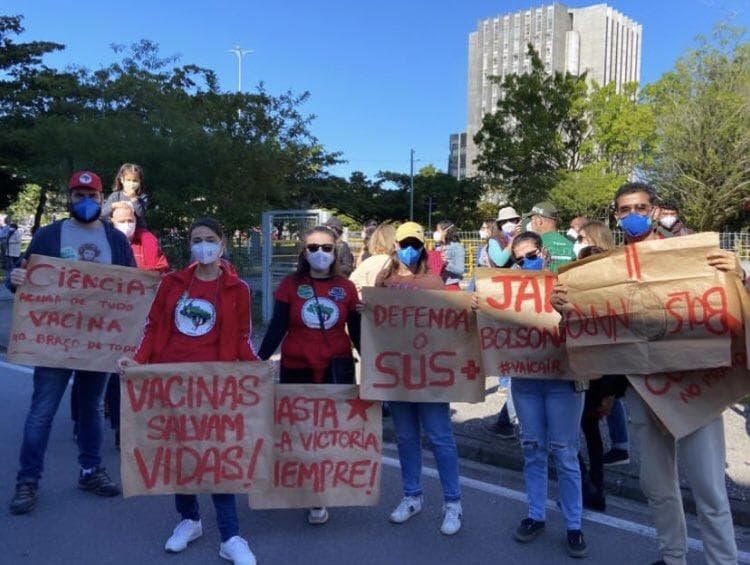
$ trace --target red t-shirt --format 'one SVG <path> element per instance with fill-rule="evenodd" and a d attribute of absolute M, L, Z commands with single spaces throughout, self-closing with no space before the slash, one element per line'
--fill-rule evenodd
<path fill-rule="evenodd" d="M 186 293 L 178 300 L 172 313 L 172 327 L 170 336 L 166 347 L 160 358 L 160 363 L 177 362 L 193 362 L 216 361 L 219 357 L 220 322 L 217 318 L 217 304 L 220 290 L 221 278 L 213 281 L 203 281 L 194 276 Z"/>
<path fill-rule="evenodd" d="M 287 333 L 281 345 L 281 365 L 291 369 L 299 369 L 312 368 L 315 378 L 321 378 L 332 357 L 352 357 L 352 345 L 346 330 L 346 323 L 349 313 L 355 310 L 358 302 L 358 294 L 355 286 L 347 279 L 337 276 L 326 279 L 307 279 L 297 282 L 293 274 L 282 280 L 274 295 L 276 300 L 290 305 L 290 317 Z M 320 320 L 316 312 L 319 304 L 325 331 L 321 330 Z"/>

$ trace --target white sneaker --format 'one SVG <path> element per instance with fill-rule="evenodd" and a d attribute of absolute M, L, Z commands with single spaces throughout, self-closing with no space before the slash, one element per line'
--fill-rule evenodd
<path fill-rule="evenodd" d="M 315 525 L 319 525 L 324 524 L 329 520 L 329 513 L 325 507 L 318 507 L 309 509 L 307 519 L 309 524 Z"/>
<path fill-rule="evenodd" d="M 460 502 L 446 502 L 443 507 L 444 516 L 440 531 L 445 535 L 454 535 L 460 530 L 462 525 L 461 521 L 462 517 L 462 507 Z"/>
<path fill-rule="evenodd" d="M 174 528 L 172 536 L 168 539 L 165 545 L 165 551 L 175 553 L 181 552 L 186 549 L 188 544 L 198 538 L 202 535 L 202 524 L 200 520 L 196 521 L 188 519 L 183 520 Z"/>
<path fill-rule="evenodd" d="M 234 563 L 234 565 L 256 565 L 256 560 L 254 555 L 250 549 L 246 540 L 239 536 L 235 536 L 220 544 L 219 555 L 223 558 Z"/>
<path fill-rule="evenodd" d="M 413 516 L 421 511 L 422 507 L 422 502 L 423 500 L 421 495 L 417 496 L 405 496 L 394 511 L 390 515 L 389 520 L 393 523 L 403 523 L 410 519 Z"/>

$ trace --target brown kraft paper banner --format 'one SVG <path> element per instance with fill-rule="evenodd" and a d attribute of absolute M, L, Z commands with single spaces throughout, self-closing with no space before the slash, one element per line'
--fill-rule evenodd
<path fill-rule="evenodd" d="M 662 423 L 676 439 L 683 438 L 709 423 L 722 414 L 726 407 L 750 394 L 750 321 L 750 298 L 747 291 L 739 280 L 734 276 L 736 290 L 730 294 L 732 302 L 741 300 L 745 331 L 732 337 L 732 366 L 689 372 L 630 377 L 629 381 Z"/>
<path fill-rule="evenodd" d="M 378 503 L 380 492 L 382 429 L 381 403 L 360 400 L 357 385 L 311 385 L 285 384 L 275 386 L 274 446 L 272 483 L 267 489 L 251 492 L 249 502 L 251 507 L 257 509 L 271 509 L 346 506 L 370 506 Z"/>
<path fill-rule="evenodd" d="M 363 399 L 374 400 L 425 402 L 479 402 L 485 398 L 485 381 L 481 368 L 481 358 L 475 316 L 471 310 L 471 296 L 466 292 L 429 291 L 380 288 L 363 288 L 363 299 L 367 307 L 362 316 L 362 345 L 361 394 Z"/>
<path fill-rule="evenodd" d="M 550 296 L 556 276 L 548 271 L 527 271 L 512 269 L 477 269 L 475 273 L 479 307 L 477 319 L 484 374 L 524 378 L 569 379 L 564 334 L 560 327 L 561 316 L 551 307 Z"/>
<path fill-rule="evenodd" d="M 598 256 L 561 268 L 560 281 L 568 286 L 570 307 L 565 313 L 567 350 L 570 367 L 574 375 L 621 374 L 641 375 L 731 366 L 731 335 L 741 324 L 739 311 L 731 306 L 728 298 L 732 283 L 728 276 L 707 264 L 706 255 L 719 247 L 717 233 L 702 233 L 695 235 L 643 242 L 626 246 L 603 256 Z"/>
<path fill-rule="evenodd" d="M 32 255 L 27 266 L 27 282 L 15 292 L 11 331 L 8 349 L 8 361 L 19 364 L 107 372 L 116 371 L 116 360 L 125 355 L 133 355 L 140 340 L 150 307 L 161 279 L 158 274 L 132 268 Z"/>
<path fill-rule="evenodd" d="M 267 488 L 269 482 L 273 431 L 273 387 L 268 362 L 208 362 L 141 365 L 128 368 L 121 379 L 121 471 L 124 496 L 182 493 L 238 493 Z"/>

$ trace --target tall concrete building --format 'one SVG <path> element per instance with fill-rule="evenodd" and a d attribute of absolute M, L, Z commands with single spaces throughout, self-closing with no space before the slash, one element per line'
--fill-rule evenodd
<path fill-rule="evenodd" d="M 466 178 L 466 158 L 467 136 L 466 132 L 450 134 L 448 174 L 453 176 L 459 180 Z"/>
<path fill-rule="evenodd" d="M 626 82 L 640 81 L 642 26 L 606 4 L 598 4 L 582 8 L 569 8 L 560 3 L 534 8 L 479 21 L 477 30 L 469 34 L 468 110 L 466 172 L 469 177 L 475 175 L 477 170 L 473 162 L 477 155 L 477 148 L 472 140 L 480 128 L 484 114 L 495 111 L 501 88 L 489 80 L 489 76 L 505 77 L 509 73 L 519 74 L 530 71 L 531 61 L 526 55 L 527 46 L 530 42 L 539 54 L 548 72 L 568 72 L 577 75 L 587 72 L 588 78 L 602 85 L 615 82 L 619 88 Z"/>

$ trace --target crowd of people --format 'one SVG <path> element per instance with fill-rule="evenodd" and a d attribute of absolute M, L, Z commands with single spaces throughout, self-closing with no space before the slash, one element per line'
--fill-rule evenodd
<path fill-rule="evenodd" d="M 356 258 L 342 237 L 343 223 L 336 217 L 302 235 L 297 267 L 275 290 L 273 315 L 257 353 L 252 345 L 251 292 L 225 258 L 226 242 L 222 227 L 212 218 L 197 218 L 188 232 L 193 261 L 188 267 L 172 272 L 146 222 L 148 201 L 143 172 L 139 166 L 125 163 L 117 173 L 110 197 L 104 200 L 101 178 L 89 171 L 78 172 L 69 180 L 69 217 L 39 229 L 24 254 L 18 255 L 6 284 L 14 291 L 26 282 L 26 263 L 31 254 L 142 268 L 164 275 L 146 320 L 143 338 L 134 356 L 120 359 L 119 369 L 147 363 L 268 360 L 280 348 L 280 383 L 355 383 L 354 349 L 359 349 L 361 313 L 369 306 L 360 299 L 363 287 L 474 292 L 465 282 L 465 252 L 453 222 L 441 221 L 432 236 L 435 246 L 429 250 L 423 227 L 415 222 L 370 224 L 364 226 L 364 246 Z M 724 477 L 725 448 L 721 416 L 678 442 L 669 435 L 622 375 L 607 375 L 590 383 L 571 380 L 519 378 L 511 375 L 493 375 L 509 383 L 508 400 L 490 430 L 502 437 L 520 436 L 529 509 L 513 535 L 518 542 L 529 543 L 544 533 L 550 455 L 557 472 L 561 508 L 567 531 L 567 552 L 574 557 L 586 557 L 588 550 L 582 529 L 583 507 L 605 511 L 603 466 L 628 460 L 627 410 L 641 453 L 640 483 L 653 511 L 662 563 L 685 564 L 687 535 L 676 467 L 677 452 L 686 463 L 709 564 L 736 563 L 737 550 Z M 76 376 L 72 397 L 79 454 L 78 487 L 101 497 L 117 496 L 121 490 L 102 465 L 103 419 L 105 404 L 118 438 L 119 386 L 116 374 L 43 367 L 35 367 L 33 396 L 24 428 L 16 486 L 10 509 L 13 514 L 28 514 L 36 504 L 51 425 L 70 378 Z M 543 201 L 522 215 L 509 205 L 480 227 L 483 244 L 477 255 L 477 267 L 556 271 L 561 265 L 614 249 L 613 237 L 605 222 L 574 217 L 565 236 L 555 206 Z M 421 435 L 427 436 L 438 468 L 443 498 L 441 533 L 450 536 L 462 529 L 462 513 L 458 457 L 448 402 L 387 402 L 397 440 L 404 496 L 388 517 L 393 524 L 403 524 L 423 508 Z M 613 213 L 627 244 L 688 234 L 675 203 L 660 202 L 651 186 L 634 182 L 623 185 L 614 196 Z M 241 535 L 234 494 L 213 494 L 222 557 L 239 565 L 255 563 L 254 555 Z M 180 552 L 204 533 L 197 496 L 177 494 L 174 498 L 180 520 L 164 545 L 167 552 Z M 706 257 L 708 266 L 746 277 L 735 254 L 717 249 Z M 555 284 L 551 305 L 563 315 L 569 307 L 565 285 Z M 309 508 L 306 521 L 316 526 L 330 520 L 328 508 Z M 605 453 L 599 423 L 606 417 L 612 448 Z M 588 462 L 582 455 L 580 436 L 585 437 Z M 201 311 L 201 324 L 195 324 L 190 313 Z"/>

